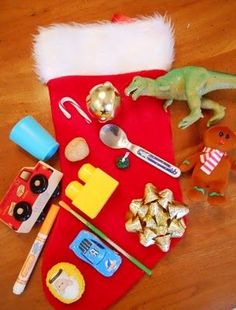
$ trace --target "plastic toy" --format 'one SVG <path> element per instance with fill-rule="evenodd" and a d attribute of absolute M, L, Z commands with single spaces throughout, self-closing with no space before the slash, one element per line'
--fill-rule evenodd
<path fill-rule="evenodd" d="M 9 138 L 14 142 L 21 147 L 26 151 L 39 160 L 45 161 L 49 159 L 58 151 L 59 145 L 57 141 L 51 136 L 49 132 L 44 129 L 32 116 L 26 116 L 16 123 L 12 130 L 11 130 Z"/>
<path fill-rule="evenodd" d="M 200 150 L 184 160 L 180 166 L 181 171 L 184 172 L 189 171 L 193 169 L 192 176 L 193 185 L 188 194 L 189 199 L 193 201 L 203 201 L 208 194 L 208 202 L 211 204 L 216 205 L 224 203 L 226 199 L 225 194 L 228 183 L 228 176 L 231 169 L 236 170 L 236 158 L 230 156 L 226 153 L 236 148 L 236 135 L 228 127 L 222 126 L 213 126 L 204 133 L 203 141 L 203 145 Z"/>
<path fill-rule="evenodd" d="M 131 95 L 133 100 L 135 100 L 141 96 L 153 96 L 162 99 L 166 99 L 164 106 L 165 109 L 172 104 L 173 100 L 186 100 L 191 113 L 179 123 L 179 128 L 186 128 L 198 120 L 203 117 L 202 109 L 213 110 L 213 117 L 209 120 L 207 125 L 209 126 L 214 124 L 223 118 L 225 114 L 225 107 L 212 100 L 201 97 L 204 95 L 212 91 L 220 89 L 230 89 L 236 88 L 236 75 L 234 75 L 218 72 L 208 70 L 202 67 L 189 66 L 172 70 L 163 76 L 156 79 L 153 79 L 137 76 L 133 80 L 125 90 L 126 95 Z"/>
<path fill-rule="evenodd" d="M 95 167 L 91 164 L 87 163 L 80 168 L 78 172 L 78 177 L 86 184 L 82 185 L 79 181 L 73 181 L 69 183 L 65 190 L 66 196 L 72 200 L 72 204 L 77 207 L 91 218 L 95 218 L 117 187 L 119 183 L 117 181 L 100 169 Z"/>
<path fill-rule="evenodd" d="M 13 293 L 17 295 L 20 295 L 24 290 L 35 266 L 42 250 L 47 239 L 51 229 L 59 211 L 60 207 L 56 205 L 51 205 L 50 209 L 43 224 L 42 225 L 38 234 L 29 252 L 21 270 L 14 285 L 13 289 Z"/>
<path fill-rule="evenodd" d="M 98 238 L 90 232 L 82 230 L 77 236 L 71 244 L 70 248 L 78 257 L 92 266 L 100 273 L 107 277 L 111 277 L 115 273 L 119 267 L 122 261 L 120 256 L 115 252 L 108 247 Z"/>
<path fill-rule="evenodd" d="M 3 198 L 0 203 L 0 220 L 18 233 L 25 233 L 29 232 L 39 217 L 44 208 L 57 187 L 63 175 L 63 174 L 45 163 L 40 161 L 36 165 L 35 167 L 28 167 L 22 168 L 16 177 Z"/>
<path fill-rule="evenodd" d="M 151 276 L 152 272 L 148 267 L 144 265 L 138 260 L 133 256 L 132 256 L 117 244 L 113 241 L 105 234 L 99 229 L 75 211 L 63 201 L 60 201 L 59 204 L 60 206 L 71 214 L 76 218 L 82 223 L 90 229 L 97 235 L 102 239 L 104 240 L 115 249 L 120 253 L 124 255 L 127 259 L 143 271 L 148 275 Z"/>
<path fill-rule="evenodd" d="M 55 298 L 66 304 L 70 304 L 80 299 L 85 291 L 85 283 L 84 278 L 80 271 L 73 264 L 62 262 L 55 265 L 48 271 L 46 279 L 46 284 L 48 288 Z"/>

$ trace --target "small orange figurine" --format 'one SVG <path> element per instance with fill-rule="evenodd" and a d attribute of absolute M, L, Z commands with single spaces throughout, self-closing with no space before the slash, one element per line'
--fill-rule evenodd
<path fill-rule="evenodd" d="M 228 152 L 232 151 L 236 146 L 236 135 L 227 126 L 213 126 L 204 133 L 203 144 L 200 151 L 190 156 L 183 161 L 180 166 L 181 172 L 186 172 L 193 169 L 192 177 L 193 185 L 188 194 L 188 198 L 193 201 L 202 201 L 205 199 L 205 195 L 208 195 L 208 199 L 209 204 L 216 205 L 226 202 L 225 193 L 228 183 L 228 176 L 231 169 L 236 170 L 236 158 L 229 156 Z"/>

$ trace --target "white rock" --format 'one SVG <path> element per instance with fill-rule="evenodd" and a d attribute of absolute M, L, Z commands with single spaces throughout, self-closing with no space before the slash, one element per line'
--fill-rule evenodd
<path fill-rule="evenodd" d="M 82 160 L 88 156 L 89 154 L 89 148 L 87 143 L 85 139 L 81 137 L 77 137 L 73 139 L 66 145 L 65 150 L 66 151 L 64 151 L 66 159 L 72 162 L 74 162 Z"/>

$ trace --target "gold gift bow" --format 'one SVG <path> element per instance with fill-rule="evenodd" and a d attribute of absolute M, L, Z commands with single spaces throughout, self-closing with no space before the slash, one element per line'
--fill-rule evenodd
<path fill-rule="evenodd" d="M 129 206 L 130 211 L 132 215 L 125 225 L 128 232 L 139 232 L 140 243 L 146 247 L 155 244 L 164 252 L 170 251 L 169 250 L 171 242 L 171 238 L 178 238 L 182 237 L 185 231 L 186 227 L 183 217 L 190 212 L 189 210 L 184 204 L 174 201 L 174 197 L 173 193 L 169 188 L 158 192 L 155 186 L 151 183 L 146 183 L 144 193 L 144 198 L 132 200 Z"/>

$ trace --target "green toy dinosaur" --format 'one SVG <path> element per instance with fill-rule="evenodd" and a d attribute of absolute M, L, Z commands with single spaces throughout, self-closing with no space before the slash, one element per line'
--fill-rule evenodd
<path fill-rule="evenodd" d="M 133 80 L 125 90 L 125 95 L 131 95 L 133 100 L 135 100 L 141 96 L 153 96 L 159 99 L 166 99 L 164 106 L 165 109 L 172 104 L 173 100 L 186 100 L 191 113 L 179 123 L 178 127 L 183 129 L 186 128 L 198 120 L 203 117 L 202 109 L 213 110 L 213 117 L 211 117 L 207 124 L 208 127 L 222 119 L 225 114 L 225 107 L 214 101 L 203 97 L 203 95 L 215 90 L 222 89 L 231 89 L 236 88 L 236 75 L 234 75 L 218 72 L 210 71 L 202 67 L 190 66 L 171 70 L 163 76 L 156 79 L 154 79 L 137 76 Z"/>

